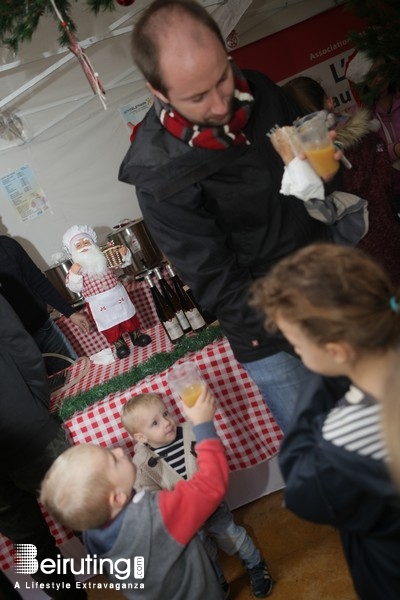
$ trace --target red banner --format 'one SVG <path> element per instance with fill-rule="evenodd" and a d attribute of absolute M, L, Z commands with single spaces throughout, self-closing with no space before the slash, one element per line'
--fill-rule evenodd
<path fill-rule="evenodd" d="M 318 80 L 324 87 L 329 95 L 335 96 L 335 104 L 343 108 L 349 106 L 353 101 L 344 72 L 346 62 L 353 49 L 348 39 L 348 33 L 352 30 L 360 30 L 364 24 L 351 11 L 345 10 L 343 6 L 339 6 L 319 14 L 295 25 L 233 51 L 231 55 L 240 67 L 255 69 L 265 73 L 273 80 L 280 83 L 299 74 L 303 74 Z"/>

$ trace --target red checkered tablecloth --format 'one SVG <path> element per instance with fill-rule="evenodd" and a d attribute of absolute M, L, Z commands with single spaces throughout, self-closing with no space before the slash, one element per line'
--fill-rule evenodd
<path fill-rule="evenodd" d="M 78 356 L 90 356 L 110 346 L 102 332 L 97 331 L 96 326 L 87 308 L 87 306 L 82 309 L 89 318 L 92 328 L 90 333 L 83 332 L 69 319 L 61 315 L 54 321 L 68 339 Z M 128 281 L 125 285 L 131 299 L 136 308 L 136 312 L 140 322 L 141 330 L 146 331 L 151 328 L 159 322 L 150 290 L 146 283 L 142 281 Z"/>
<path fill-rule="evenodd" d="M 199 351 L 190 353 L 178 361 L 194 360 L 200 368 L 207 383 L 214 393 L 219 407 L 216 416 L 216 426 L 227 452 L 230 471 L 250 467 L 275 455 L 278 449 L 281 436 L 280 430 L 271 415 L 257 387 L 249 378 L 246 372 L 235 360 L 227 340 L 223 338 L 207 346 Z M 179 421 L 184 420 L 179 398 L 174 396 L 167 383 L 169 369 L 158 374 L 147 376 L 137 384 L 124 392 L 110 395 L 68 420 L 66 424 L 72 436 L 74 443 L 97 443 L 109 446 L 124 445 L 130 452 L 133 447 L 126 432 L 122 429 L 119 416 L 121 408 L 128 398 L 143 392 L 154 392 L 162 395 Z M 94 372 L 86 377 L 94 384 L 97 384 L 97 376 Z"/>
<path fill-rule="evenodd" d="M 216 397 L 218 408 L 215 419 L 217 429 L 226 450 L 230 471 L 251 467 L 276 455 L 283 434 L 273 419 L 257 387 L 249 378 L 246 371 L 238 364 L 226 339 L 222 338 L 195 352 L 191 352 L 177 362 L 188 360 L 195 361 Z M 121 408 L 128 398 L 143 392 L 153 392 L 161 394 L 179 422 L 184 420 L 179 398 L 174 396 L 167 383 L 169 369 L 158 374 L 147 376 L 138 383 L 124 392 L 111 394 L 88 408 L 77 413 L 65 423 L 74 443 L 94 443 L 111 447 L 120 446 L 133 456 L 134 444 L 122 427 L 120 421 Z M 95 385 L 127 370 L 157 352 L 169 351 L 172 347 L 161 326 L 157 325 L 148 331 L 152 338 L 152 344 L 145 348 L 134 348 L 129 357 L 106 366 L 92 365 L 88 373 L 66 393 L 73 395 L 80 391 L 89 389 Z M 12 565 L 11 544 L 8 540 L 0 538 L 0 565 L 4 570 Z M 49 516 L 45 515 L 59 544 L 65 541 L 70 534 L 67 530 L 56 525 Z M 66 394 L 60 393 L 53 398 L 53 407 L 65 399 Z"/>
<path fill-rule="evenodd" d="M 110 379 L 129 371 L 136 365 L 141 364 L 157 353 L 167 352 L 173 349 L 173 345 L 167 336 L 162 326 L 159 323 L 146 331 L 151 338 L 151 343 L 144 347 L 133 346 L 127 336 L 126 340 L 130 350 L 130 355 L 122 360 L 115 358 L 115 362 L 105 365 L 100 365 L 90 362 L 90 369 L 83 377 L 79 377 L 85 368 L 85 364 L 79 362 L 70 368 L 71 381 L 77 381 L 65 391 L 60 391 L 53 394 L 52 399 L 51 409 L 54 410 L 68 397 L 93 388 L 95 386 L 105 382 Z"/>

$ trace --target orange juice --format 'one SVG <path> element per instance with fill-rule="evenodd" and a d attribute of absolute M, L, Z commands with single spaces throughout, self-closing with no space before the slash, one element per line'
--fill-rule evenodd
<path fill-rule="evenodd" d="M 203 384 L 200 382 L 194 382 L 187 386 L 180 391 L 180 395 L 183 401 L 186 405 L 190 407 L 194 405 L 203 389 Z"/>
<path fill-rule="evenodd" d="M 339 162 L 333 158 L 336 150 L 332 143 L 327 146 L 311 148 L 304 148 L 304 151 L 315 172 L 321 177 L 328 177 L 333 175 L 339 169 Z"/>

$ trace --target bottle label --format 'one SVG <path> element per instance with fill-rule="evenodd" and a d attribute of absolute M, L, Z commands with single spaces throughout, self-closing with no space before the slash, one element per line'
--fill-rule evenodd
<path fill-rule="evenodd" d="M 181 327 L 176 317 L 175 317 L 167 321 L 164 321 L 163 324 L 169 336 L 172 341 L 176 340 L 182 337 L 183 332 Z"/>
<path fill-rule="evenodd" d="M 176 316 L 183 330 L 186 330 L 190 328 L 191 326 L 189 321 L 188 320 L 188 319 L 182 309 L 178 311 L 176 311 Z"/>
<path fill-rule="evenodd" d="M 186 312 L 186 316 L 193 330 L 195 331 L 205 326 L 206 324 L 203 318 L 197 308 L 194 308 Z"/>

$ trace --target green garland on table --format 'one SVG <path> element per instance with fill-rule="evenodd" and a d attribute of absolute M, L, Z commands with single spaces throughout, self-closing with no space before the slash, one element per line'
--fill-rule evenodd
<path fill-rule="evenodd" d="M 222 328 L 218 325 L 209 327 L 191 336 L 188 336 L 179 341 L 171 351 L 153 354 L 149 359 L 142 363 L 134 366 L 129 372 L 119 375 L 104 382 L 94 387 L 88 391 L 81 392 L 73 396 L 66 397 L 58 409 L 58 416 L 62 421 L 66 421 L 77 412 L 83 410 L 97 401 L 102 399 L 108 395 L 114 393 L 122 392 L 140 381 L 147 376 L 159 373 L 167 369 L 179 359 L 188 353 L 199 350 L 214 341 L 223 337 Z"/>

